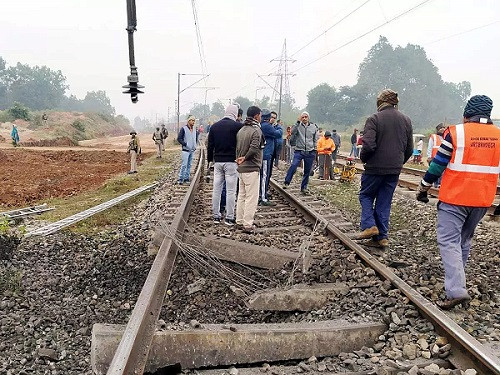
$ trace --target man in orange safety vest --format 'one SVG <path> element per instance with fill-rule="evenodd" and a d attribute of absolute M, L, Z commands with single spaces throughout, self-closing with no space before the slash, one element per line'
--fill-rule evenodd
<path fill-rule="evenodd" d="M 465 107 L 463 117 L 464 124 L 450 125 L 444 133 L 442 142 L 427 171 L 420 184 L 417 200 L 428 203 L 427 192 L 433 183 L 443 174 L 439 195 L 437 226 L 437 240 L 445 272 L 445 283 L 446 301 L 437 304 L 445 311 L 471 299 L 466 289 L 465 266 L 469 256 L 472 238 L 476 227 L 494 201 L 500 169 L 500 129 L 493 124 L 490 117 L 493 105 L 492 100 L 484 95 L 477 95 L 470 98 Z"/>

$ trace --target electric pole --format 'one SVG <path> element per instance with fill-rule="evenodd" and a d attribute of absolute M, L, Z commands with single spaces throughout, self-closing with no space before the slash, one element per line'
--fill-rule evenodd
<path fill-rule="evenodd" d="M 288 68 L 288 62 L 295 62 L 296 60 L 287 57 L 286 38 L 284 42 L 281 55 L 279 59 L 272 59 L 271 62 L 275 61 L 279 62 L 278 71 L 275 73 L 270 74 L 270 76 L 275 76 L 277 77 L 273 92 L 271 99 L 271 103 L 276 101 L 275 93 L 279 94 L 278 115 L 278 119 L 282 118 L 281 117 L 281 113 L 283 92 L 290 98 L 290 89 L 288 77 L 296 75 L 289 73 Z"/>
<path fill-rule="evenodd" d="M 183 73 L 178 73 L 178 80 L 177 101 L 177 133 L 179 132 L 180 128 L 180 95 L 181 93 L 195 85 L 195 84 L 208 77 L 211 74 L 197 73 L 193 74 Z M 185 88 L 181 90 L 180 85 L 181 87 L 181 76 L 202 76 L 202 78 L 201 78 Z"/>

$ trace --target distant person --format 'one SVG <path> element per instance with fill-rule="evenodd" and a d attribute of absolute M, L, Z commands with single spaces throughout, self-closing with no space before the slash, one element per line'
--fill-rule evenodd
<path fill-rule="evenodd" d="M 238 165 L 239 179 L 239 190 L 236 211 L 236 223 L 243 227 L 243 231 L 247 233 L 253 233 L 255 228 L 253 224 L 254 218 L 258 203 L 259 191 L 259 174 L 262 164 L 262 159 L 265 142 L 260 126 L 261 116 L 261 111 L 259 107 L 255 106 L 250 106 L 247 111 L 247 117 L 242 127 L 237 134 L 236 161 Z"/>
<path fill-rule="evenodd" d="M 417 200 L 428 203 L 427 192 L 433 183 L 442 175 L 442 181 L 439 193 L 439 202 L 437 208 L 437 241 L 444 269 L 445 277 L 444 286 L 447 300 L 437 304 L 446 311 L 471 299 L 467 290 L 465 269 L 468 259 L 475 229 L 493 203 L 495 198 L 500 170 L 500 129 L 494 125 L 490 117 L 493 106 L 492 100 L 486 95 L 475 95 L 468 100 L 463 113 L 463 124 L 451 125 L 444 131 L 442 142 L 425 175 L 420 183 Z M 490 263 L 494 268 L 495 259 L 491 259 Z M 481 244 L 477 250 L 483 251 Z"/>
<path fill-rule="evenodd" d="M 358 129 L 355 128 L 353 133 L 351 136 L 351 151 L 349 157 L 353 157 L 356 158 L 358 157 L 357 150 L 357 144 L 358 134 L 357 136 Z"/>
<path fill-rule="evenodd" d="M 294 150 L 293 146 L 290 143 L 291 133 L 292 127 L 288 126 L 286 129 L 287 153 L 286 162 L 289 164 L 291 164 L 293 160 Z"/>
<path fill-rule="evenodd" d="M 279 160 L 281 155 L 281 151 L 283 146 L 283 132 L 282 121 L 283 120 L 279 119 L 274 126 L 275 129 L 281 130 L 281 137 L 275 139 L 275 149 L 273 155 L 272 161 L 271 161 L 274 166 L 274 167 L 278 168 L 279 164 Z M 270 173 L 269 178 L 271 177 L 272 173 Z"/>
<path fill-rule="evenodd" d="M 341 145 L 341 138 L 340 136 L 335 129 L 333 130 L 332 131 L 332 135 L 331 137 L 334 142 L 335 146 L 335 148 L 331 155 L 333 164 L 334 166 L 336 162 L 337 155 L 339 152 Z"/>
<path fill-rule="evenodd" d="M 141 150 L 139 138 L 137 137 L 137 133 L 135 130 L 131 132 L 130 131 L 131 139 L 129 142 L 128 149 L 128 153 L 130 153 L 130 162 L 131 166 L 129 171 L 128 174 L 132 174 L 137 173 L 137 165 L 136 161 L 137 159 L 137 155 L 141 153 Z"/>
<path fill-rule="evenodd" d="M 196 120 L 192 114 L 188 116 L 187 124 L 182 127 L 179 132 L 177 139 L 179 143 L 182 147 L 182 151 L 181 155 L 182 159 L 181 166 L 179 174 L 178 184 L 189 183 L 190 181 L 191 166 L 194 153 L 197 147 L 198 135 L 194 125 Z"/>
<path fill-rule="evenodd" d="M 47 124 L 48 119 L 48 115 L 45 113 L 43 113 L 42 118 L 42 119 L 44 126 Z"/>
<path fill-rule="evenodd" d="M 161 134 L 162 144 L 162 151 L 165 151 L 165 146 L 166 140 L 169 135 L 167 128 L 166 128 L 165 124 L 162 123 L 161 126 L 161 131 L 160 129 Z"/>
<path fill-rule="evenodd" d="M 221 200 L 221 196 L 224 184 L 226 187 L 225 202 L 226 214 L 224 220 L 225 225 L 231 226 L 236 224 L 235 215 L 236 192 L 238 180 L 238 175 L 236 159 L 237 132 L 244 126 L 236 121 L 237 117 L 238 109 L 237 105 L 229 105 L 226 110 L 223 118 L 212 125 L 211 130 L 208 136 L 207 149 L 207 162 L 214 162 L 214 175 L 212 199 L 212 203 L 213 219 L 215 223 L 220 223 L 222 219 Z"/>
<path fill-rule="evenodd" d="M 19 145 L 20 140 L 18 130 L 15 124 L 13 124 L 12 127 L 11 135 L 13 146 L 16 147 Z"/>
<path fill-rule="evenodd" d="M 317 143 L 318 162 L 319 168 L 319 180 L 328 179 L 333 180 L 333 174 L 332 159 L 331 155 L 335 148 L 335 144 L 331 136 L 331 131 L 326 131 L 323 137 L 320 138 Z"/>
<path fill-rule="evenodd" d="M 274 126 L 277 116 L 276 112 L 263 109 L 261 116 L 261 130 L 265 139 L 265 147 L 263 153 L 263 157 L 261 173 L 261 184 L 259 200 L 259 204 L 265 206 L 273 205 L 269 200 L 268 192 L 269 182 L 269 177 L 272 172 L 272 167 L 271 162 L 275 146 L 275 140 L 282 137 L 282 129 L 275 129 Z"/>
<path fill-rule="evenodd" d="M 428 143 L 427 152 L 427 162 L 429 166 L 436 155 L 439 148 L 442 142 L 443 138 L 443 134 L 446 128 L 443 123 L 439 123 L 436 127 L 436 133 L 430 135 Z M 434 184 L 434 187 L 439 187 L 441 183 L 441 176 Z"/>
<path fill-rule="evenodd" d="M 371 239 L 364 245 L 381 248 L 385 248 L 389 245 L 388 234 L 390 213 L 393 195 L 399 179 L 399 175 L 404 163 L 411 157 L 413 148 L 413 138 L 412 127 L 410 119 L 398 110 L 399 95 L 393 90 L 385 89 L 377 96 L 377 112 L 369 117 L 365 124 L 360 158 L 364 165 L 364 171 L 361 177 L 361 186 L 359 196 L 361 208 L 361 232 L 357 235 L 357 239 Z"/>
<path fill-rule="evenodd" d="M 283 188 L 285 189 L 289 186 L 299 164 L 303 161 L 304 165 L 304 170 L 301 185 L 301 193 L 305 195 L 309 194 L 307 188 L 311 171 L 316 157 L 316 150 L 319 130 L 317 125 L 310 122 L 309 112 L 303 111 L 295 125 L 294 125 L 290 139 L 290 143 L 294 148 L 294 154 L 293 161 L 288 170 L 285 179 Z"/>
<path fill-rule="evenodd" d="M 153 134 L 152 138 L 155 144 L 157 152 L 157 158 L 162 158 L 162 154 L 163 146 L 162 136 L 161 132 L 160 127 L 156 127 L 156 129 L 154 133 Z"/>
<path fill-rule="evenodd" d="M 362 130 L 357 138 L 356 148 L 357 150 L 357 156 L 359 157 L 363 144 L 362 141 L 364 133 Z"/>
<path fill-rule="evenodd" d="M 238 108 L 238 112 L 237 116 L 236 121 L 237 122 L 242 124 L 243 122 L 243 110 L 240 108 Z"/>

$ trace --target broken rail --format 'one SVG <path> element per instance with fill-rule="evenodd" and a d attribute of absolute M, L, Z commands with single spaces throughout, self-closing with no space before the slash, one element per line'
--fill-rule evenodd
<path fill-rule="evenodd" d="M 134 374 L 140 374 L 144 372 L 156 327 L 157 321 L 162 307 L 168 284 L 174 265 L 178 250 L 177 246 L 173 239 L 165 236 L 162 242 L 148 275 L 120 341 L 107 372 L 108 375 Z M 179 233 L 183 232 L 195 194 L 198 190 L 205 158 L 205 149 L 202 149 L 195 174 L 184 198 L 170 226 L 172 233 Z"/>

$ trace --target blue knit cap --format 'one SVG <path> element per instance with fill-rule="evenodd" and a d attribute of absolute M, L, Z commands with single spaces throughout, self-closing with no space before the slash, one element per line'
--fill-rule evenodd
<path fill-rule="evenodd" d="M 470 98 L 467 103 L 464 110 L 463 117 L 465 118 L 469 118 L 480 115 L 486 116 L 490 117 L 493 106 L 493 102 L 488 96 L 482 95 L 475 95 Z"/>
<path fill-rule="evenodd" d="M 271 117 L 271 111 L 268 109 L 262 109 L 261 114 L 261 120 L 262 122 L 267 121 L 269 121 Z"/>

